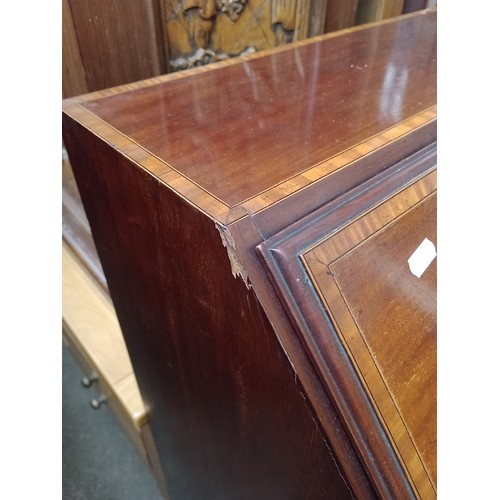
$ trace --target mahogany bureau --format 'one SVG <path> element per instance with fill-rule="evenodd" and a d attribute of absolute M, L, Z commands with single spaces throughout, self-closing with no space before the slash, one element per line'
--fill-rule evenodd
<path fill-rule="evenodd" d="M 63 137 L 141 394 L 171 499 L 206 499 L 435 498 L 437 489 L 436 360 L 436 9 L 322 36 L 253 55 L 69 99 L 63 102 Z"/>

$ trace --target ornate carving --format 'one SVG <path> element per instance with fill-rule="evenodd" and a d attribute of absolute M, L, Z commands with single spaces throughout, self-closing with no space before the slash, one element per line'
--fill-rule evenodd
<path fill-rule="evenodd" d="M 232 21 L 237 21 L 241 14 L 247 3 L 247 0 L 215 0 L 215 5 L 218 11 L 228 15 Z"/>
<path fill-rule="evenodd" d="M 187 68 L 247 53 L 248 51 L 267 49 L 317 34 L 319 28 L 324 20 L 324 7 L 326 0 L 317 0 L 310 2 L 303 0 L 163 0 L 165 6 L 166 44 L 169 55 L 169 70 L 175 70 Z M 313 25 L 310 21 L 320 19 Z"/>
<path fill-rule="evenodd" d="M 167 29 L 174 24 L 182 29 L 177 28 L 173 37 L 169 35 L 169 45 L 185 45 L 179 52 L 184 53 L 170 61 L 171 70 L 185 69 L 236 56 L 242 55 L 257 50 L 253 47 L 241 49 L 234 54 L 229 54 L 224 51 L 215 49 L 212 38 L 216 29 L 217 18 L 222 15 L 229 18 L 234 23 L 238 21 L 249 0 L 183 0 L 176 2 L 166 1 L 167 22 Z M 173 50 L 173 56 L 178 54 L 179 50 Z M 182 42 L 182 38 L 186 38 L 187 34 L 187 39 Z M 188 45 L 191 50 L 186 50 Z"/>
<path fill-rule="evenodd" d="M 198 48 L 194 54 L 188 56 L 180 57 L 170 62 L 170 63 L 174 71 L 186 69 L 198 66 L 204 65 L 209 63 L 227 59 L 231 57 L 242 56 L 253 53 L 257 50 L 253 47 L 249 47 L 240 53 L 228 55 L 228 54 L 222 52 L 218 52 L 208 49 Z"/>
<path fill-rule="evenodd" d="M 274 33 L 275 33 L 277 45 L 281 45 L 293 41 L 296 24 L 297 0 L 272 0 L 271 5 L 271 21 Z"/>

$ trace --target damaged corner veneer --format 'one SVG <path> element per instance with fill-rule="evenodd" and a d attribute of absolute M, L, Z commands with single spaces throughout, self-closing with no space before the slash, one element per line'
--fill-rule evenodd
<path fill-rule="evenodd" d="M 238 277 L 242 279 L 247 287 L 248 288 L 252 287 L 250 282 L 249 284 L 249 279 L 248 274 L 241 262 L 238 256 L 238 254 L 234 240 L 230 232 L 227 227 L 220 224 L 221 223 L 216 223 L 216 227 L 220 233 L 223 246 L 227 249 L 228 256 L 231 266 L 232 273 L 234 278 Z"/>
<path fill-rule="evenodd" d="M 436 11 L 423 11 L 383 22 L 326 35 L 283 48 L 65 100 L 62 133 L 144 403 L 149 409 L 150 427 L 171 498 L 432 498 L 436 497 L 435 372 L 435 255 L 416 276 L 407 262 L 426 238 L 435 248 L 436 150 Z"/>

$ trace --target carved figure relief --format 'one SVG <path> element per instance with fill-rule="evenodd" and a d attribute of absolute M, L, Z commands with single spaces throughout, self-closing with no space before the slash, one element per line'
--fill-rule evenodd
<path fill-rule="evenodd" d="M 314 3 L 301 0 L 164 0 L 166 44 L 169 61 L 169 69 L 174 71 L 246 54 L 259 50 L 270 48 L 305 37 L 303 28 L 299 33 L 298 26 L 311 25 L 309 17 L 322 15 L 323 19 L 315 23 L 314 26 L 323 25 L 325 10 L 316 6 L 325 4 L 326 0 L 320 0 Z M 319 34 L 316 27 L 305 34 L 311 36 Z"/>
<path fill-rule="evenodd" d="M 271 4 L 271 22 L 275 33 L 277 44 L 278 45 L 291 42 L 293 39 L 294 31 L 296 23 L 296 15 L 297 1 L 277 0 L 273 0 Z"/>
<path fill-rule="evenodd" d="M 232 21 L 237 21 L 247 2 L 247 0 L 216 0 L 215 3 L 217 10 L 228 15 Z"/>

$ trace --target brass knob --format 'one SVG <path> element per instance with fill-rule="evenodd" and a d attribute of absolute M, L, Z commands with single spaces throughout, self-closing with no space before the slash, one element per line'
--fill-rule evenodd
<path fill-rule="evenodd" d="M 90 402 L 92 409 L 97 410 L 106 402 L 106 398 L 105 396 L 101 394 L 96 398 L 92 398 Z"/>
<path fill-rule="evenodd" d="M 93 371 L 89 376 L 85 376 L 81 378 L 81 383 L 84 388 L 89 388 L 94 384 L 92 383 L 97 382 L 98 378 L 97 374 Z"/>

